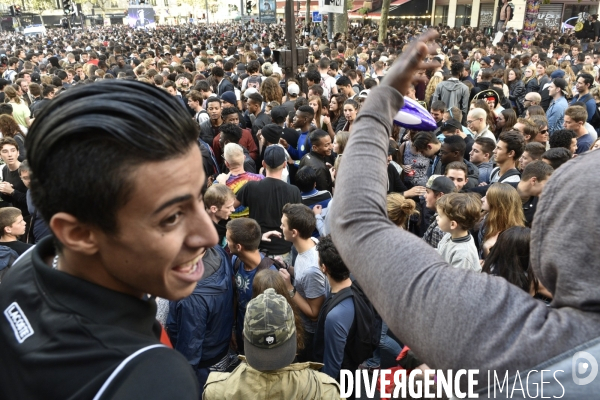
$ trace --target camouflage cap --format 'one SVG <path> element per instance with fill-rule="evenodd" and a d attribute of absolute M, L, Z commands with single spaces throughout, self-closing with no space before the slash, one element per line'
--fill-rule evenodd
<path fill-rule="evenodd" d="M 248 303 L 245 315 L 243 333 L 246 358 L 249 365 L 258 370 L 276 370 L 291 364 L 296 354 L 296 330 L 294 313 L 286 298 L 276 293 L 274 289 L 270 288 Z"/>

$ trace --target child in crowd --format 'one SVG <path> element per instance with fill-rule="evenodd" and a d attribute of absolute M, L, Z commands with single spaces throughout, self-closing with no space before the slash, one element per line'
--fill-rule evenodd
<path fill-rule="evenodd" d="M 469 232 L 480 218 L 481 201 L 475 194 L 451 193 L 443 196 L 436 202 L 437 214 L 437 220 L 439 228 L 446 233 L 439 243 L 437 249 L 441 256 L 453 267 L 481 272 L 481 266 L 479 262 L 478 252 L 473 238 Z"/>

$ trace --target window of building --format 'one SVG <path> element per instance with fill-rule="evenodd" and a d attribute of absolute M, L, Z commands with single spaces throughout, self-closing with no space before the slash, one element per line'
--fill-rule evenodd
<path fill-rule="evenodd" d="M 441 24 L 445 26 L 446 25 L 447 25 L 448 18 L 448 14 L 449 6 L 447 5 L 437 5 L 435 9 L 434 21 L 434 25 L 437 25 Z"/>

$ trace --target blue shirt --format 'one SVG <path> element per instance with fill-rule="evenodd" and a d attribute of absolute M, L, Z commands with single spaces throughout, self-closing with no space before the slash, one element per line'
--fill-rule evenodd
<path fill-rule="evenodd" d="M 577 139 L 577 147 L 576 154 L 581 154 L 589 150 L 593 143 L 593 139 L 589 133 L 586 133 L 586 134 L 578 138 Z"/>
<path fill-rule="evenodd" d="M 596 109 L 596 103 L 593 97 L 588 93 L 580 98 L 580 95 L 575 96 L 572 100 L 570 104 L 571 105 L 572 105 L 577 102 L 584 102 L 585 104 L 586 110 L 588 114 L 587 118 L 587 122 L 590 123 L 595 113 Z M 579 150 L 578 149 L 577 154 L 579 154 Z"/>
<path fill-rule="evenodd" d="M 290 144 L 287 150 L 291 157 L 295 160 L 301 160 L 304 155 L 310 152 L 312 146 L 308 137 L 309 133 L 308 131 L 306 132 L 302 132 L 299 137 L 298 140 L 297 148 L 293 148 Z"/>
<path fill-rule="evenodd" d="M 258 268 L 248 271 L 244 270 L 244 263 L 240 260 L 239 268 L 234 277 L 235 284 L 235 288 L 237 295 L 238 302 L 237 323 L 236 327 L 239 332 L 241 332 L 243 328 L 243 324 L 247 305 L 252 298 L 252 290 L 253 280 L 257 272 Z M 232 264 L 235 269 L 235 264 L 238 257 L 234 255 L 232 258 Z M 276 271 L 278 269 L 273 265 L 269 268 Z M 261 260 L 265 256 L 261 254 Z"/>
<path fill-rule="evenodd" d="M 565 129 L 563 128 L 564 116 L 565 112 L 568 107 L 568 103 L 564 96 L 562 96 L 557 100 L 553 100 L 548 109 L 546 113 L 548 121 L 548 127 L 550 134 L 558 130 Z"/>
<path fill-rule="evenodd" d="M 326 316 L 324 332 L 324 347 L 323 362 L 324 366 L 322 371 L 336 380 L 339 379 L 340 370 L 344 356 L 344 352 L 350 329 L 354 320 L 355 313 L 353 297 L 349 297 L 344 300 L 334 307 Z"/>

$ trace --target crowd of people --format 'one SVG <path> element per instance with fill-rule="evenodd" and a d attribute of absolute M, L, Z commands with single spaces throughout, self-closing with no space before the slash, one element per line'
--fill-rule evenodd
<path fill-rule="evenodd" d="M 510 28 L 497 46 L 476 27 L 439 27 L 424 34 L 419 26 L 391 26 L 387 40 L 378 42 L 376 27 L 358 25 L 328 40 L 318 25 L 296 26 L 297 45 L 309 49 L 296 77 L 277 64 L 274 51 L 285 44 L 284 25 L 234 24 L 162 27 L 149 31 L 110 26 L 81 31 L 49 31 L 47 38 L 0 34 L 0 156 L 2 160 L 0 191 L 0 303 L 6 317 L 1 324 L 0 392 L 11 398 L 256 398 L 340 398 L 340 371 L 385 369 L 384 355 L 409 370 L 476 368 L 518 374 L 550 360 L 570 357 L 577 346 L 598 354 L 594 248 L 596 199 L 586 194 L 595 188 L 600 126 L 600 50 L 593 41 L 580 40 L 570 33 L 538 31 L 532 47 L 524 49 Z M 419 102 L 436 122 L 436 130 L 412 130 L 392 121 L 407 97 Z M 567 391 L 587 399 L 585 389 L 563 383 Z"/>

